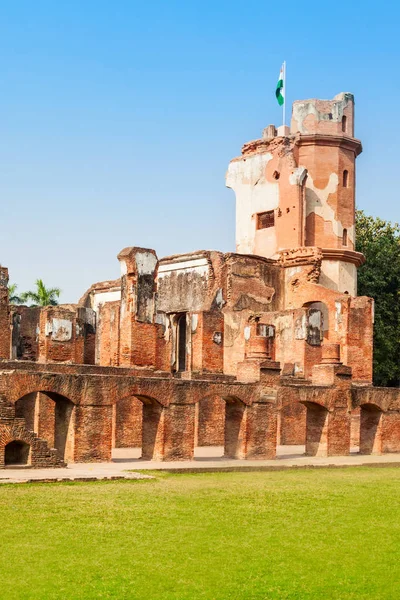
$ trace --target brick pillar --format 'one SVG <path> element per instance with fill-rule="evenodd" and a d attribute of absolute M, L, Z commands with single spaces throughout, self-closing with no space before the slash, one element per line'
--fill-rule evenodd
<path fill-rule="evenodd" d="M 336 405 L 333 411 L 328 414 L 328 441 L 327 456 L 344 456 L 350 453 L 351 414 L 349 408 L 349 404 L 344 395 L 343 400 L 344 406 Z"/>
<path fill-rule="evenodd" d="M 340 363 L 340 348 L 338 344 L 323 344 L 322 349 L 322 355 L 321 364 L 313 365 L 312 372 L 313 393 L 319 397 L 317 402 L 312 402 L 312 395 L 310 401 L 303 403 L 307 406 L 306 433 L 306 454 L 312 456 L 339 456 L 348 455 L 350 451 L 351 427 L 351 391 L 350 391 L 352 372 L 351 368 Z"/>
<path fill-rule="evenodd" d="M 75 462 L 105 462 L 111 460 L 112 437 L 112 405 L 104 406 L 76 406 L 75 411 L 75 433 L 74 458 Z"/>
<path fill-rule="evenodd" d="M 195 421 L 195 404 L 172 404 L 168 407 L 163 407 L 155 402 L 153 403 L 145 403 L 143 409 L 143 427 L 142 458 L 146 460 L 162 460 L 166 461 L 185 460 L 192 460 L 194 453 Z"/>
<path fill-rule="evenodd" d="M 215 309 L 210 311 L 203 312 L 202 317 L 202 370 L 207 372 L 223 373 L 224 349 L 224 314 L 219 310 Z"/>
<path fill-rule="evenodd" d="M 338 404 L 329 409 L 312 402 L 306 402 L 307 409 L 306 426 L 306 455 L 311 456 L 341 456 L 348 455 L 350 450 L 350 440 L 351 414 L 348 407 L 348 397 L 344 391 L 342 397 L 343 405 L 338 397 Z"/>
<path fill-rule="evenodd" d="M 11 336 L 10 313 L 8 295 L 8 269 L 4 267 L 0 267 L 0 359 L 10 359 L 11 353 Z"/>
<path fill-rule="evenodd" d="M 246 419 L 246 440 L 245 459 L 272 459 L 276 458 L 277 431 L 277 419 L 276 390 L 267 395 L 261 397 L 260 401 L 246 407 L 247 418 Z"/>
<path fill-rule="evenodd" d="M 382 453 L 400 452 L 400 411 L 388 411 L 383 413 L 381 429 L 382 441 Z"/>
<path fill-rule="evenodd" d="M 196 421 L 197 425 L 196 446 L 219 446 L 224 444 L 225 405 L 225 401 L 218 396 L 214 395 L 203 399 L 196 404 Z"/>
<path fill-rule="evenodd" d="M 277 417 L 276 390 L 271 390 L 266 394 L 262 396 L 259 401 L 248 406 L 238 400 L 236 401 L 226 400 L 225 439 L 225 457 L 239 459 L 274 459 L 276 455 L 277 433 Z"/>
<path fill-rule="evenodd" d="M 156 289 L 155 281 L 158 262 L 155 250 L 133 247 L 129 247 L 121 251 L 118 256 L 121 267 L 120 343 L 120 355 L 119 362 L 120 366 L 156 366 L 157 328 L 154 322 L 154 296 Z"/>
<path fill-rule="evenodd" d="M 195 404 L 171 404 L 169 407 L 164 409 L 164 455 L 163 459 L 166 461 L 185 460 L 192 460 L 194 455 L 195 419 Z"/>
<path fill-rule="evenodd" d="M 55 402 L 43 393 L 38 393 L 37 396 L 38 424 L 38 428 L 37 432 L 39 437 L 46 440 L 50 448 L 55 448 Z"/>
<path fill-rule="evenodd" d="M 376 407 L 370 406 L 361 406 L 360 415 L 360 454 L 382 454 L 382 432 L 383 412 Z"/>
<path fill-rule="evenodd" d="M 140 447 L 142 442 L 142 425 L 143 403 L 135 397 L 127 397 L 118 401 L 115 406 L 115 437 L 114 448 L 127 448 Z"/>

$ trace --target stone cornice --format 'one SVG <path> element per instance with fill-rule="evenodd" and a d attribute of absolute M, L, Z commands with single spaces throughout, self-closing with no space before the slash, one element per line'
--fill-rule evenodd
<path fill-rule="evenodd" d="M 334 249 L 326 248 L 322 248 L 322 260 L 339 260 L 345 262 L 354 264 L 358 267 L 365 263 L 365 257 L 362 253 L 354 251 L 341 248 Z"/>
<path fill-rule="evenodd" d="M 362 151 L 362 145 L 360 140 L 348 136 L 325 134 L 298 134 L 296 137 L 296 145 L 303 146 L 311 145 L 322 146 L 341 147 L 353 151 L 357 157 Z"/>

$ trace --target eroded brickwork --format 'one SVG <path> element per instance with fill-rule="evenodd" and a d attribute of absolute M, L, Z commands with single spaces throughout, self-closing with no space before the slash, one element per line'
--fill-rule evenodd
<path fill-rule="evenodd" d="M 8 305 L 8 270 L 0 267 L 0 395 L 0 466 L 13 461 L 38 466 L 74 461 L 108 461 L 114 448 L 141 447 L 144 459 L 191 460 L 196 446 L 223 446 L 226 457 L 252 459 L 275 458 L 277 445 L 304 445 L 308 455 L 331 456 L 349 453 L 351 445 L 364 453 L 400 452 L 400 391 L 372 387 L 373 300 L 356 296 L 356 270 L 365 258 L 355 251 L 355 162 L 362 145 L 354 136 L 354 100 L 352 94 L 340 94 L 332 100 L 307 100 L 294 103 L 291 128 L 266 127 L 261 138 L 244 144 L 241 155 L 230 162 L 226 183 L 236 194 L 236 253 L 201 251 L 159 258 L 154 250 L 132 246 L 119 252 L 120 278 L 93 284 L 76 304 L 39 308 Z"/>

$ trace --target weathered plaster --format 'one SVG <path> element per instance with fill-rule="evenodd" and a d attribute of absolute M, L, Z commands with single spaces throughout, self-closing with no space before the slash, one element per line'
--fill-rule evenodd
<path fill-rule="evenodd" d="M 255 214 L 276 209 L 279 205 L 279 183 L 272 183 L 266 180 L 265 176 L 267 164 L 272 158 L 272 154 L 267 152 L 247 157 L 239 160 L 232 161 L 229 166 L 226 178 L 226 186 L 234 190 L 236 197 L 236 250 L 241 253 L 254 253 L 256 229 L 256 221 Z M 263 243 L 266 248 L 266 256 L 272 256 L 276 248 L 276 229 L 272 227 L 263 231 Z"/>

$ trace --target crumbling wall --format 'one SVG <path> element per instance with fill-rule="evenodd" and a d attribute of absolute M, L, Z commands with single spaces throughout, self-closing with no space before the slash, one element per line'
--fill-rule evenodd
<path fill-rule="evenodd" d="M 9 359 L 11 351 L 11 338 L 10 315 L 10 310 L 8 298 L 8 269 L 4 267 L 0 267 L 0 359 Z"/>
<path fill-rule="evenodd" d="M 78 307 L 74 305 L 47 306 L 40 309 L 38 345 L 38 361 L 43 362 L 74 363 L 79 364 L 95 364 L 95 344 L 96 320 L 94 311 L 88 308 Z"/>
<path fill-rule="evenodd" d="M 226 258 L 227 268 L 227 281 L 226 304 L 223 309 L 225 321 L 224 326 L 225 337 L 224 346 L 224 373 L 236 375 L 238 363 L 244 360 L 246 349 L 246 344 L 251 334 L 250 319 L 259 318 L 264 314 L 281 309 L 284 301 L 282 271 L 274 261 L 257 257 L 233 254 L 227 254 Z"/>
<path fill-rule="evenodd" d="M 288 137 L 271 137 L 265 136 L 261 139 L 246 143 L 242 149 L 242 156 L 231 160 L 226 177 L 226 186 L 234 190 L 236 197 L 236 250 L 240 253 L 258 255 L 270 258 L 274 257 L 278 251 L 285 248 L 303 245 L 304 228 L 303 223 L 304 187 L 307 173 L 303 167 L 299 167 L 293 151 L 295 140 Z"/>
<path fill-rule="evenodd" d="M 156 289 L 155 280 L 157 274 L 158 260 L 154 250 L 135 247 L 129 247 L 121 251 L 118 256 L 121 267 L 121 287 L 119 364 L 126 366 L 132 365 L 154 367 L 156 362 L 157 328 L 154 321 L 155 315 L 155 293 Z"/>
<path fill-rule="evenodd" d="M 38 359 L 38 345 L 39 333 L 40 313 L 41 307 L 12 306 L 11 311 L 12 335 L 12 359 L 35 361 Z"/>

